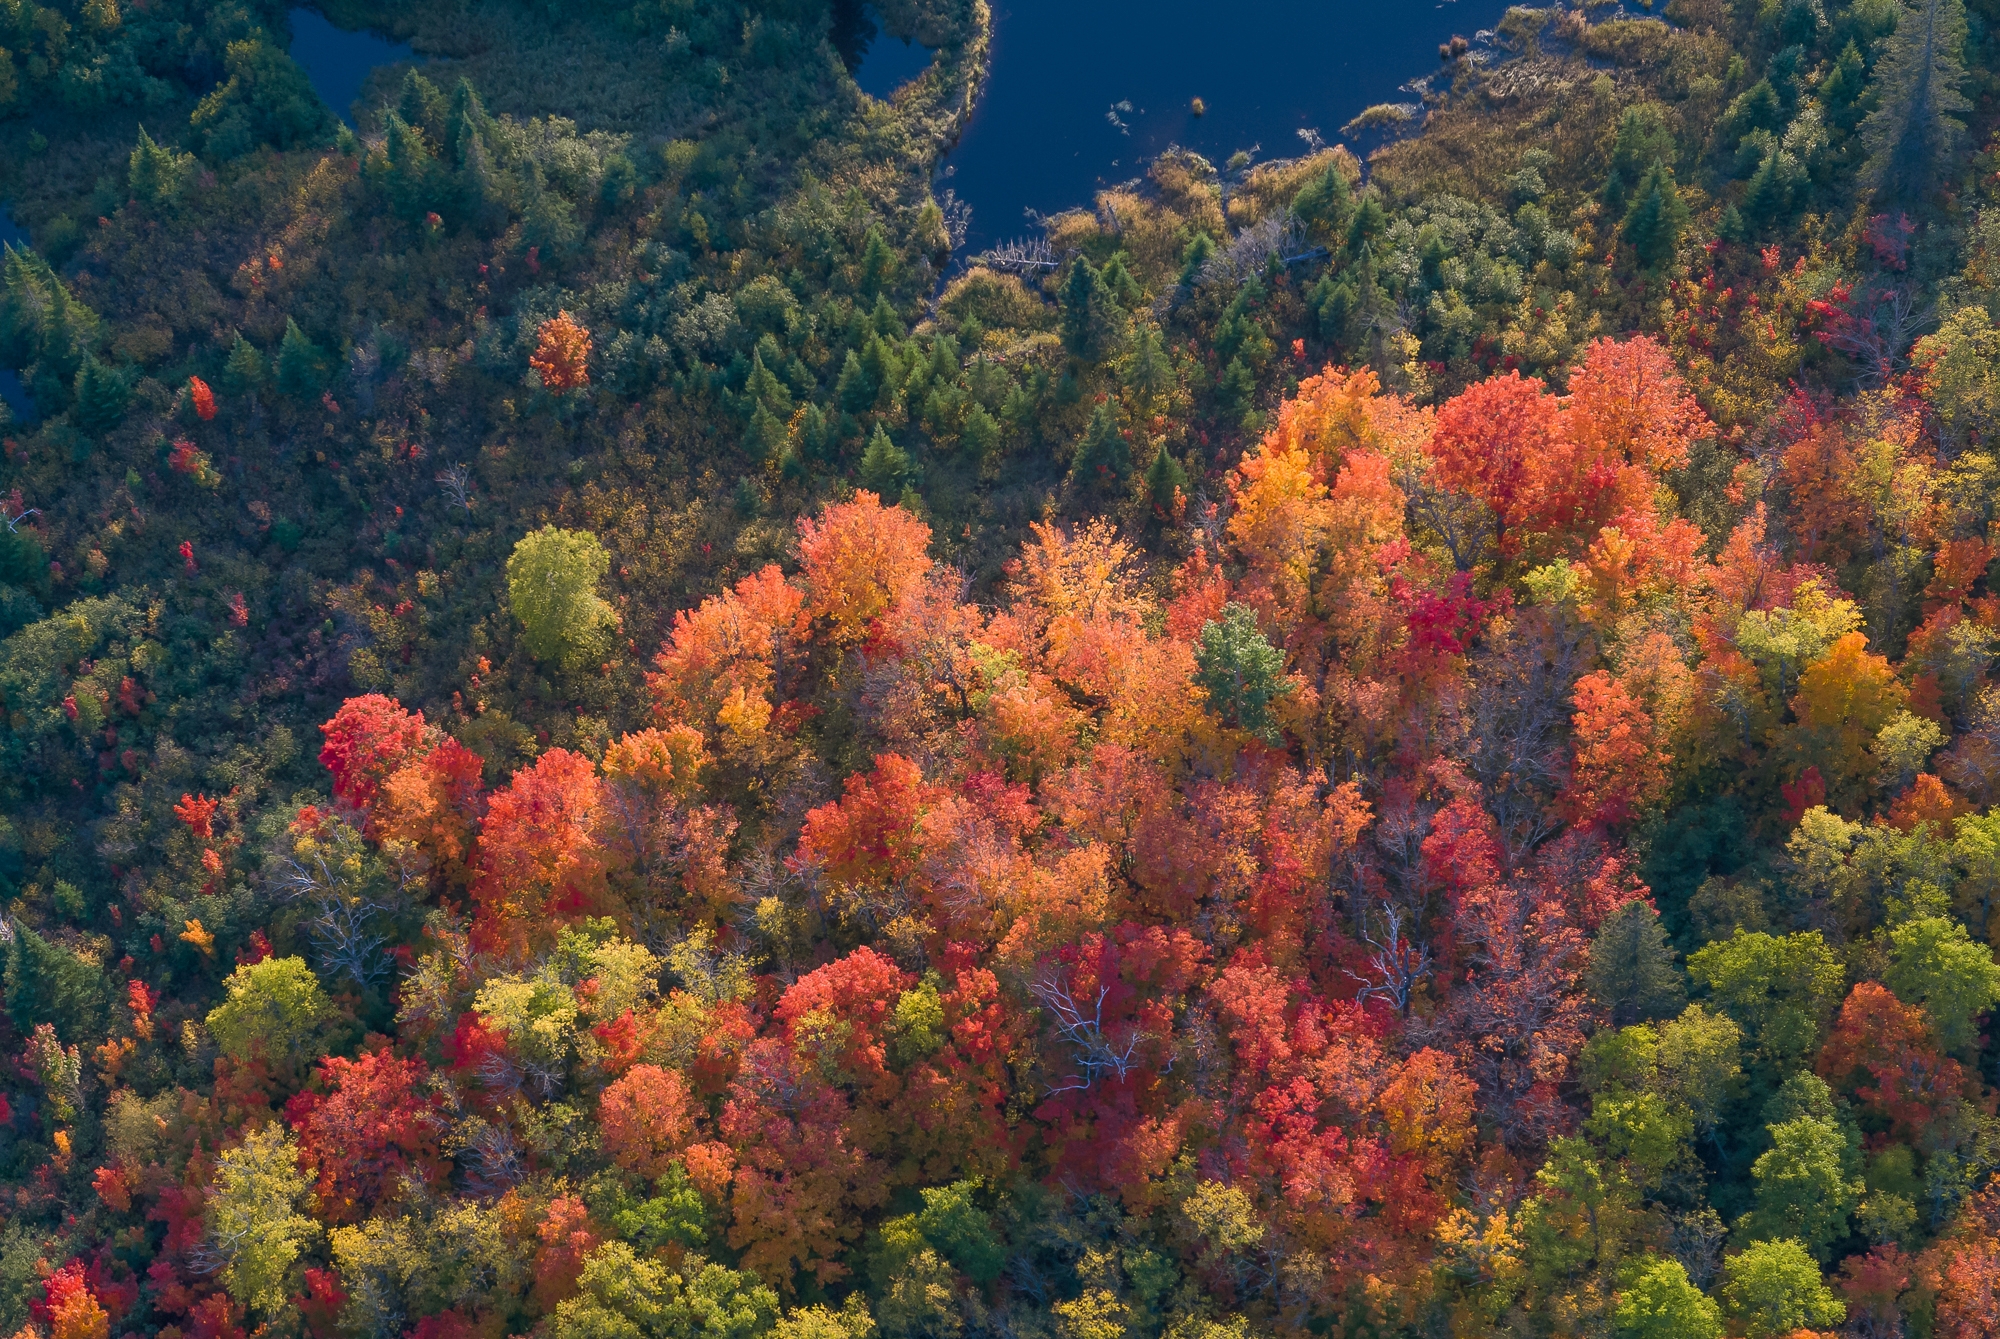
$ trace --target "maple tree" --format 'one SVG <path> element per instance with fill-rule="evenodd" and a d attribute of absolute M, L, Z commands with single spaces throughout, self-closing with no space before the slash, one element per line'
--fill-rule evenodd
<path fill-rule="evenodd" d="M 593 347 L 590 332 L 575 320 L 566 309 L 542 322 L 536 329 L 534 349 L 529 358 L 530 368 L 539 375 L 543 388 L 559 395 L 588 387 L 590 383 L 589 363 Z"/>

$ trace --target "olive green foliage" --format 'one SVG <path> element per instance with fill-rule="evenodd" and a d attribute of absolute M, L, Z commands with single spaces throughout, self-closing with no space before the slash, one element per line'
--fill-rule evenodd
<path fill-rule="evenodd" d="M 529 650 L 535 657 L 574 669 L 585 665 L 606 646 L 608 630 L 616 625 L 616 614 L 595 590 L 608 569 L 610 557 L 595 535 L 548 526 L 523 537 L 506 563 L 509 606 L 521 624 Z"/>
<path fill-rule="evenodd" d="M 1718 1339 L 1724 1333 L 1719 1305 L 1693 1285 L 1679 1261 L 1650 1258 L 1639 1261 L 1617 1298 L 1612 1312 L 1613 1330 L 1618 1339 Z"/>
<path fill-rule="evenodd" d="M 250 1131 L 236 1148 L 223 1150 L 217 1158 L 213 1194 L 207 1211 L 210 1240 L 224 1264 L 220 1276 L 232 1299 L 266 1319 L 283 1312 L 296 1289 L 303 1255 L 316 1244 L 322 1232 L 317 1222 L 302 1211 L 308 1184 L 299 1167 L 297 1145 L 274 1125 Z"/>
<path fill-rule="evenodd" d="M 1755 1241 L 1724 1262 L 1725 1281 L 1721 1290 L 1725 1308 L 1749 1339 L 1773 1339 L 1801 1328 L 1831 1327 L 1845 1318 L 1846 1309 L 1822 1280 L 1818 1266 L 1802 1244 L 1792 1240 Z"/>
<path fill-rule="evenodd" d="M 578 1295 L 557 1307 L 549 1331 L 560 1339 L 750 1339 L 769 1330 L 777 1317 L 778 1299 L 773 1291 L 752 1278 L 689 1254 L 672 1270 L 658 1260 L 639 1258 L 625 1243 L 613 1242 L 596 1249 L 584 1262 Z"/>
<path fill-rule="evenodd" d="M 320 1031 L 332 1014 L 332 1005 L 312 971 L 301 958 L 269 958 L 237 968 L 225 983 L 226 999 L 206 1016 L 206 1027 L 224 1054 L 242 1062 L 260 1056 L 274 1063 L 307 1064 L 325 1052 Z"/>

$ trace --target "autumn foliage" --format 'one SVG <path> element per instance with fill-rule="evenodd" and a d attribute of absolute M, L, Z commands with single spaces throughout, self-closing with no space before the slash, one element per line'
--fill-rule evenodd
<path fill-rule="evenodd" d="M 544 388 L 556 394 L 563 394 L 590 386 L 589 362 L 592 350 L 591 334 L 565 310 L 542 322 L 536 333 L 536 346 L 529 359 L 530 367 L 540 378 Z"/>

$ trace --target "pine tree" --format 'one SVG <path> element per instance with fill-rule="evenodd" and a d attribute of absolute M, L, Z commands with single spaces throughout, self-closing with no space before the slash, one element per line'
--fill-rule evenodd
<path fill-rule="evenodd" d="M 1647 174 L 1634 194 L 1633 202 L 1620 225 L 1624 240 L 1634 248 L 1641 266 L 1650 271 L 1671 260 L 1688 217 L 1688 209 L 1679 196 L 1671 169 L 1657 163 Z"/>
<path fill-rule="evenodd" d="M 1073 358 L 1083 361 L 1095 361 L 1103 355 L 1109 345 L 1114 319 L 1115 303 L 1103 284 L 1100 274 L 1081 256 L 1071 263 L 1062 291 L 1060 327 L 1063 345 Z"/>
<path fill-rule="evenodd" d="M 754 462 L 760 463 L 780 457 L 787 442 L 786 420 L 777 416 L 768 404 L 756 402 L 743 439 L 743 449 L 746 456 Z"/>
<path fill-rule="evenodd" d="M 1195 683 L 1207 692 L 1207 708 L 1226 723 L 1275 744 L 1280 734 L 1270 711 L 1272 705 L 1292 692 L 1294 685 L 1284 675 L 1284 658 L 1259 629 L 1254 611 L 1247 606 L 1232 602 L 1224 610 L 1221 618 L 1203 625 L 1196 657 Z"/>
<path fill-rule="evenodd" d="M 234 339 L 220 379 L 226 392 L 234 397 L 253 397 L 263 390 L 268 374 L 268 369 L 263 355 L 238 332 Z"/>
<path fill-rule="evenodd" d="M 406 220 L 420 219 L 433 206 L 435 161 L 421 132 L 392 112 L 386 116 L 385 147 L 381 164 L 377 169 L 393 211 Z"/>
<path fill-rule="evenodd" d="M 1140 322 L 1134 332 L 1124 375 L 1125 387 L 1142 413 L 1152 413 L 1174 384 L 1173 369 L 1164 352 L 1162 337 L 1156 327 L 1146 322 Z"/>
<path fill-rule="evenodd" d="M 880 227 L 872 226 L 867 234 L 860 266 L 858 289 L 864 298 L 876 298 L 894 283 L 898 266 L 897 256 Z"/>
<path fill-rule="evenodd" d="M 1149 524 L 1171 524 L 1177 520 L 1188 499 L 1188 477 L 1185 470 L 1163 445 L 1157 452 L 1144 477 L 1150 511 Z"/>
<path fill-rule="evenodd" d="M 1605 919 L 1591 945 L 1586 981 L 1591 992 L 1612 1014 L 1614 1024 L 1622 1026 L 1642 1021 L 1676 1016 L 1687 1002 L 1682 975 L 1657 913 L 1644 901 L 1631 902 Z"/>
<path fill-rule="evenodd" d="M 996 451 L 1000 443 L 1001 432 L 999 424 L 982 405 L 974 403 L 966 414 L 960 437 L 961 447 L 972 461 L 983 461 Z"/>
<path fill-rule="evenodd" d="M 1106 401 L 1098 404 L 1093 412 L 1073 466 L 1073 476 L 1081 487 L 1097 490 L 1112 490 L 1130 476 L 1131 460 L 1129 448 L 1117 424 L 1114 402 Z"/>
<path fill-rule="evenodd" d="M 1966 132 L 1963 116 L 1972 106 L 1961 90 L 1967 76 L 1962 54 L 1968 31 L 1963 0 L 1905 0 L 1897 26 L 1886 40 L 1873 72 L 1877 105 L 1862 124 L 1861 135 L 1871 155 L 1864 176 L 1871 187 L 1921 191 L 1935 179 Z"/>
<path fill-rule="evenodd" d="M 1665 125 L 1656 107 L 1650 103 L 1627 108 L 1621 117 L 1611 156 L 1610 170 L 1600 195 L 1607 209 L 1615 214 L 1627 210 L 1637 190 L 1657 166 L 1675 159 L 1676 147 L 1671 130 Z"/>
<path fill-rule="evenodd" d="M 73 417 L 78 426 L 91 435 L 100 435 L 116 427 L 123 418 L 130 400 L 131 390 L 127 380 L 119 371 L 105 366 L 93 357 L 87 357 L 75 375 L 74 385 L 75 399 Z"/>
<path fill-rule="evenodd" d="M 397 111 L 401 121 L 434 137 L 440 137 L 446 125 L 447 105 L 444 97 L 434 84 L 415 69 L 406 74 L 401 91 Z"/>
<path fill-rule="evenodd" d="M 793 399 L 789 388 L 767 367 L 760 350 L 753 350 L 751 370 L 745 384 L 744 395 L 751 402 L 766 409 L 781 422 L 790 420 L 793 409 Z"/>
<path fill-rule="evenodd" d="M 192 160 L 191 155 L 179 154 L 157 144 L 141 125 L 138 142 L 128 159 L 128 187 L 133 198 L 147 205 L 156 205 L 178 193 Z"/>
<path fill-rule="evenodd" d="M 1293 212 L 1313 241 L 1330 244 L 1339 238 L 1348 221 L 1353 205 L 1353 191 L 1346 175 L 1337 164 L 1329 164 L 1325 172 L 1307 183 L 1293 200 Z"/>
<path fill-rule="evenodd" d="M 323 353 L 289 317 L 276 362 L 277 389 L 283 394 L 296 400 L 306 400 L 318 395 L 323 387 L 325 360 Z"/>
<path fill-rule="evenodd" d="M 866 487 L 885 497 L 899 495 L 908 479 L 911 463 L 908 454 L 892 442 L 884 428 L 878 422 L 865 451 L 860 466 L 861 479 Z"/>

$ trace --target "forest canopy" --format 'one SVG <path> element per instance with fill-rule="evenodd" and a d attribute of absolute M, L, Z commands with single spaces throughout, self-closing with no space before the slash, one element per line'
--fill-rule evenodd
<path fill-rule="evenodd" d="M 238 0 L 0 1 L 0 170 L 25 238 L 0 265 L 0 351 L 16 408 L 0 427 L 0 1067 L 0 1333 L 22 1338 L 1286 1339 L 1290 1336 L 1966 1339 L 2000 1333 L 2000 900 L 2000 7 L 1987 0 L 1846 0 L 1513 8 L 1492 35 L 1446 44 L 1416 103 L 1376 108 L 1294 160 L 1169 151 L 1013 244 L 974 255 L 939 169 L 987 79 L 993 15 L 979 0 L 644 0 L 574 6 L 328 0 L 326 19 L 407 39 L 423 60 L 376 72 L 352 107 L 327 107 L 290 53 L 292 11 Z M 848 70 L 863 28 L 921 45 L 930 65 L 888 99 L 862 92 Z"/>

